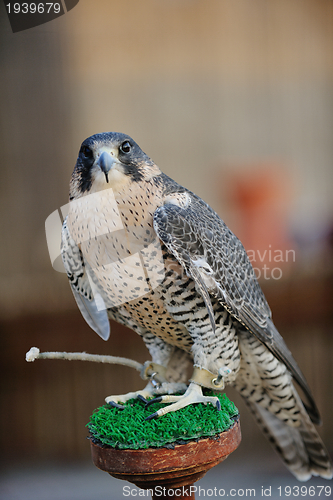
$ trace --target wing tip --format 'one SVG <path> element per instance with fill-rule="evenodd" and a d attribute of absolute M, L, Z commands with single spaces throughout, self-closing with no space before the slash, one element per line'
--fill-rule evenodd
<path fill-rule="evenodd" d="M 97 334 L 105 341 L 107 341 L 110 337 L 110 326 L 109 321 L 105 328 L 104 325 L 101 329 L 101 327 L 94 329 Z"/>

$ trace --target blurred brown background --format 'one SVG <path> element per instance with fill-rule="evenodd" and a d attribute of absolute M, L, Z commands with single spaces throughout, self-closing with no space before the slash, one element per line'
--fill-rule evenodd
<path fill-rule="evenodd" d="M 115 354 L 143 361 L 149 358 L 139 336 L 113 323 L 111 339 L 105 344 L 85 323 L 77 309 L 65 275 L 52 270 L 45 238 L 45 218 L 67 201 L 68 183 L 81 142 L 93 133 L 115 130 L 130 134 L 163 171 L 207 200 L 242 240 L 257 269 L 277 325 L 306 376 L 316 398 L 325 424 L 319 429 L 329 449 L 333 451 L 332 359 L 333 329 L 332 325 L 333 161 L 333 0 L 101 0 L 81 1 L 70 13 L 44 25 L 12 35 L 3 4 L 0 5 L 1 123 L 0 217 L 1 231 L 0 260 L 0 307 L 2 392 L 1 441 L 7 460 L 90 459 L 85 423 L 107 395 L 141 388 L 145 383 L 130 369 L 77 362 L 43 361 L 27 364 L 23 358 L 32 345 L 44 350 L 63 350 Z M 270 452 L 249 414 L 232 390 L 227 391 L 241 410 L 243 441 L 239 455 L 255 450 L 270 457 Z"/>

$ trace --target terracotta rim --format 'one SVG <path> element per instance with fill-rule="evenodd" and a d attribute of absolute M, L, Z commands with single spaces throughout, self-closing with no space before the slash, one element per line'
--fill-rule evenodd
<path fill-rule="evenodd" d="M 237 419 L 231 428 L 217 435 L 213 438 L 204 438 L 197 441 L 191 441 L 186 444 L 175 445 L 175 449 L 163 448 L 150 448 L 142 450 L 121 450 L 96 444 L 91 441 L 91 450 L 93 462 L 98 468 L 111 474 L 115 474 L 119 475 L 123 474 L 130 475 L 152 474 L 176 471 L 184 471 L 188 469 L 198 468 L 201 469 L 205 466 L 209 468 L 220 462 L 237 448 L 241 440 L 241 436 L 239 419 Z"/>

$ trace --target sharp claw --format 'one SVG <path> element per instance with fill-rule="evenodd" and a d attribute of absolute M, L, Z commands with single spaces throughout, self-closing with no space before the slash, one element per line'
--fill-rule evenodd
<path fill-rule="evenodd" d="M 156 412 L 152 414 L 145 418 L 145 421 L 148 421 L 153 419 L 157 417 L 158 417 L 158 412 Z"/>
<path fill-rule="evenodd" d="M 122 410 L 126 409 L 125 408 L 124 405 L 120 405 L 117 403 L 113 401 L 111 401 L 107 403 L 112 407 Z"/>
<path fill-rule="evenodd" d="M 166 403 L 174 403 L 161 409 L 146 418 L 148 421 L 154 418 L 159 417 L 168 413 L 171 412 L 177 411 L 191 404 L 203 403 L 204 404 L 210 403 L 215 407 L 217 411 L 221 411 L 221 404 L 217 397 L 204 396 L 202 393 L 202 389 L 199 385 L 192 381 L 190 385 L 184 395 L 180 396 L 176 395 L 169 395 L 159 396 L 147 402 L 145 406 L 146 408 L 152 404 L 161 402 Z"/>
<path fill-rule="evenodd" d="M 146 405 L 148 404 L 147 398 L 146 400 L 140 393 L 137 397 L 137 399 L 138 399 Z"/>
<path fill-rule="evenodd" d="M 158 396 L 160 397 L 157 397 L 149 401 L 146 401 L 146 408 L 151 405 L 155 403 L 158 403 L 162 401 L 162 396 Z"/>

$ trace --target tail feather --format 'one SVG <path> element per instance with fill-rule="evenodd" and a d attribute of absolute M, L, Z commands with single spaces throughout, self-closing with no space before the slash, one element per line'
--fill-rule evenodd
<path fill-rule="evenodd" d="M 294 394 L 301 410 L 301 423 L 299 427 L 291 427 L 264 408 L 253 402 L 245 401 L 251 411 L 264 434 L 279 454 L 287 467 L 299 481 L 307 481 L 312 475 L 321 477 L 327 479 L 331 479 L 333 475 L 332 463 L 325 447 L 306 411 L 295 389 Z"/>
<path fill-rule="evenodd" d="M 263 432 L 279 454 L 287 467 L 299 480 L 306 481 L 313 475 L 329 479 L 333 477 L 332 462 L 309 416 L 315 420 L 319 420 L 319 413 L 315 418 L 314 409 L 308 414 L 306 409 L 292 382 L 292 377 L 285 364 L 280 361 L 262 344 L 251 334 L 243 330 L 238 331 L 241 359 L 240 368 L 234 386 L 240 393 L 249 407 Z"/>

